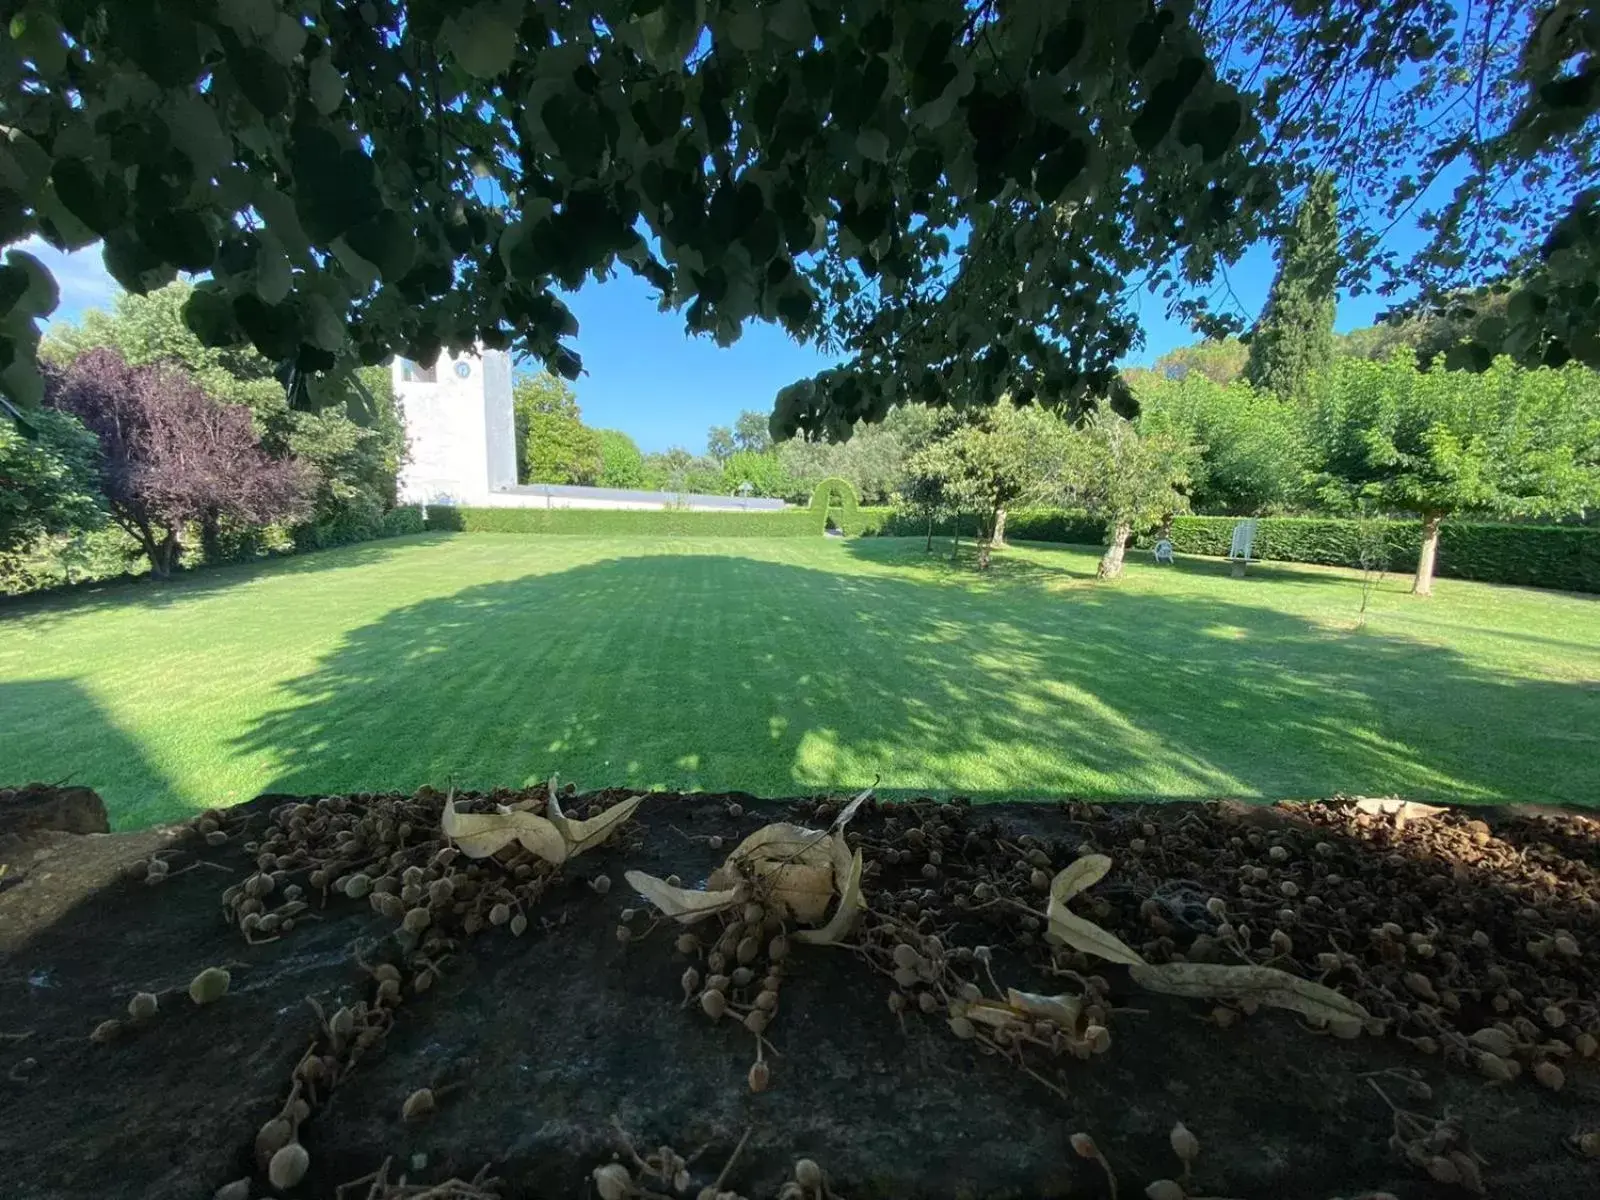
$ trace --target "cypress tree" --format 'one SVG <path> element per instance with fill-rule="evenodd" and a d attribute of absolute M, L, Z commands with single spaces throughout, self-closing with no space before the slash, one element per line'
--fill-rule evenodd
<path fill-rule="evenodd" d="M 1337 204 L 1332 174 L 1318 174 L 1297 212 L 1293 228 L 1284 239 L 1280 264 L 1265 308 L 1253 332 L 1244 375 L 1251 384 L 1287 400 L 1301 400 L 1305 395 L 1311 376 L 1332 361 L 1334 349 L 1335 292 L 1340 261 Z"/>

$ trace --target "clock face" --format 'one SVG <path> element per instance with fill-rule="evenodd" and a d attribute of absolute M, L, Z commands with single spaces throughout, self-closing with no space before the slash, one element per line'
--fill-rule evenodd
<path fill-rule="evenodd" d="M 454 367 L 455 373 L 459 378 L 464 379 L 468 378 L 471 373 L 471 367 L 469 363 L 465 362 L 459 362 Z"/>

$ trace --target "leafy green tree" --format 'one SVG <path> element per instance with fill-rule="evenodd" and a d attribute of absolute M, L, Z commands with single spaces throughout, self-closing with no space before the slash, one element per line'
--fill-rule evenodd
<path fill-rule="evenodd" d="M 1253 238 L 1275 193 L 1246 98 L 1209 68 L 1185 6 L 1113 5 L 1085 21 L 1074 6 L 972 5 L 966 0 L 919 0 L 894 10 L 745 0 L 624 8 L 591 0 L 555 6 L 483 0 L 467 5 L 301 0 L 174 7 L 113 0 L 93 5 L 32 4 L 14 14 L 0 64 L 12 156 L 3 241 L 39 234 L 64 247 L 104 240 L 109 268 L 132 291 L 205 272 L 186 311 L 209 345 L 253 344 L 271 361 L 319 372 L 341 366 L 347 328 L 361 361 L 432 360 L 439 348 L 514 348 L 575 379 L 574 322 L 558 293 L 621 267 L 634 271 L 684 313 L 688 329 L 730 342 L 749 318 L 775 321 L 798 338 L 868 330 L 856 308 L 916 309 L 950 267 L 936 250 L 991 214 L 1049 233 L 994 260 L 994 246 L 963 260 L 986 275 L 983 288 L 956 288 L 945 305 L 883 326 L 892 350 L 932 337 L 984 378 L 958 381 L 958 394 L 990 400 L 1048 356 L 1047 401 L 1064 403 L 1110 369 L 1131 331 L 1126 312 L 1108 320 L 1134 267 L 1204 278 L 1217 254 L 1235 254 Z M 6 384 L 27 389 L 38 297 L 27 279 L 0 282 L 0 332 L 11 348 Z M 851 386 L 832 391 L 846 424 L 929 390 L 933 372 L 883 376 L 898 392 L 869 414 Z M 873 286 L 859 307 L 809 270 L 821 258 Z M 780 432 L 814 424 L 824 412 L 782 413 Z M 1003 312 L 992 305 L 1004 276 L 1013 297 Z"/>
<path fill-rule="evenodd" d="M 709 456 L 694 455 L 682 447 L 671 447 L 667 451 L 644 456 L 646 486 L 654 490 L 703 494 L 722 494 L 722 464 Z"/>
<path fill-rule="evenodd" d="M 526 481 L 536 483 L 592 485 L 599 479 L 604 468 L 602 439 L 599 431 L 584 426 L 580 421 L 553 413 L 535 412 L 528 419 L 525 467 Z"/>
<path fill-rule="evenodd" d="M 793 483 L 787 476 L 781 459 L 776 453 L 747 450 L 737 450 L 722 465 L 721 489 L 725 494 L 780 498 L 793 493 Z"/>
<path fill-rule="evenodd" d="M 769 418 L 766 413 L 749 410 L 741 411 L 733 429 L 733 439 L 737 450 L 762 455 L 772 449 L 773 443 L 769 428 Z"/>
<path fill-rule="evenodd" d="M 592 485 L 600 478 L 604 467 L 601 433 L 583 425 L 575 393 L 565 380 L 544 371 L 519 377 L 513 386 L 513 409 L 516 444 L 521 482 Z"/>
<path fill-rule="evenodd" d="M 707 436 L 707 454 L 719 462 L 725 462 L 735 451 L 736 447 L 732 429 L 726 426 L 711 426 Z"/>
<path fill-rule="evenodd" d="M 1189 491 L 1192 507 L 1198 512 L 1254 515 L 1279 511 L 1294 504 L 1304 492 L 1307 463 L 1304 414 L 1298 406 L 1287 405 L 1241 381 L 1222 386 L 1197 371 L 1178 379 L 1147 378 L 1135 383 L 1141 410 L 1138 425 L 1141 434 L 1168 433 L 1197 447 L 1198 455 L 1190 470 Z"/>
<path fill-rule="evenodd" d="M 932 434 L 938 420 L 937 411 L 918 405 L 894 408 L 881 423 L 861 423 L 846 442 L 810 442 L 794 439 L 777 444 L 777 452 L 793 487 L 787 498 L 797 502 L 806 502 L 815 486 L 825 478 L 836 477 L 850 481 L 865 504 L 889 504 L 907 484 L 906 461 Z"/>
<path fill-rule="evenodd" d="M 602 464 L 597 483 L 603 487 L 636 489 L 647 486 L 647 482 L 643 456 L 636 443 L 625 433 L 615 430 L 598 430 Z"/>
<path fill-rule="evenodd" d="M 178 368 L 216 402 L 248 408 L 264 449 L 276 459 L 297 458 L 316 469 L 318 476 L 311 519 L 316 523 L 343 522 L 355 528 L 370 528 L 395 501 L 396 481 L 406 447 L 404 426 L 394 398 L 389 369 L 379 365 L 355 369 L 337 388 L 322 386 L 317 389 L 321 407 L 310 410 L 292 410 L 271 363 L 247 346 L 218 349 L 205 346 L 184 321 L 183 311 L 194 289 L 180 280 L 142 296 L 119 292 L 110 311 L 90 309 L 77 324 L 53 325 L 40 350 L 45 360 L 63 367 L 94 347 L 113 349 L 131 366 L 164 365 Z"/>
<path fill-rule="evenodd" d="M 110 311 L 89 309 L 77 324 L 54 322 L 41 347 L 41 358 L 63 365 L 87 350 L 101 346 L 113 349 L 132 367 L 166 363 L 182 368 L 211 398 L 221 403 L 245 405 L 256 417 L 258 430 L 265 436 L 281 435 L 288 426 L 286 391 L 274 374 L 273 364 L 249 347 L 206 347 L 184 321 L 184 309 L 194 290 L 189 283 L 177 281 L 144 295 L 117 292 Z"/>
<path fill-rule="evenodd" d="M 1155 528 L 1174 515 L 1188 510 L 1186 490 L 1197 449 L 1173 429 L 1142 433 L 1138 426 L 1102 404 L 1087 417 L 1076 432 L 1068 456 L 1067 493 L 1105 521 L 1108 546 L 1097 568 L 1097 579 L 1112 579 L 1122 574 L 1126 546 L 1131 536 Z"/>
<path fill-rule="evenodd" d="M 1252 334 L 1243 376 L 1254 386 L 1288 400 L 1304 399 L 1311 377 L 1333 358 L 1333 330 L 1340 259 L 1337 201 L 1332 174 L 1322 173 L 1315 178 L 1282 245 L 1279 268 L 1260 319 Z"/>
<path fill-rule="evenodd" d="M 1193 345 L 1175 349 L 1160 357 L 1154 363 L 1152 370 L 1156 376 L 1168 379 L 1183 380 L 1196 373 L 1218 384 L 1228 384 L 1239 378 L 1244 371 L 1251 350 L 1234 336 L 1221 339 L 1207 339 Z"/>
<path fill-rule="evenodd" d="M 98 442 L 75 418 L 45 408 L 28 413 L 26 432 L 11 418 L 0 415 L 0 556 L 24 550 L 44 536 L 97 528 L 106 521 L 96 487 Z"/>
<path fill-rule="evenodd" d="M 1008 402 L 969 414 L 914 454 L 908 470 L 918 479 L 917 490 L 938 494 L 941 505 L 976 518 L 979 545 L 978 568 L 988 569 L 997 535 L 1002 535 L 1005 510 L 1022 503 L 1036 502 L 1058 491 L 1068 433 L 1061 419 L 1034 406 L 1017 406 Z"/>
<path fill-rule="evenodd" d="M 1441 521 L 1462 512 L 1501 516 L 1558 516 L 1580 511 L 1600 501 L 1600 386 L 1595 373 L 1572 364 L 1560 370 L 1522 368 L 1503 357 L 1482 374 L 1445 370 L 1419 371 L 1410 352 L 1398 351 L 1386 362 L 1341 359 L 1320 380 L 1313 416 L 1312 444 L 1321 498 L 1332 507 L 1351 507 L 1367 501 L 1391 512 L 1416 512 L 1422 519 L 1422 545 L 1413 590 L 1418 596 L 1431 594 Z"/>

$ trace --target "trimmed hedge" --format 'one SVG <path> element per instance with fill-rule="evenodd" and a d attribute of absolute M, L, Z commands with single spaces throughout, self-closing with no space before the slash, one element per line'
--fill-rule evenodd
<path fill-rule="evenodd" d="M 1516 525 L 1445 520 L 1441 527 L 1437 571 L 1439 575 L 1491 582 L 1600 593 L 1600 527 Z M 1330 518 L 1260 518 L 1251 552 L 1261 559 L 1350 567 L 1360 567 L 1359 522 Z M 1170 534 L 1176 551 L 1225 557 L 1237 517 L 1175 517 Z M 1399 573 L 1415 570 L 1421 538 L 1419 521 L 1383 521 L 1388 545 L 1388 569 Z"/>
<path fill-rule="evenodd" d="M 1005 535 L 1007 540 L 1052 542 L 1091 545 L 1104 543 L 1105 526 L 1083 511 L 1047 508 L 1023 508 L 1007 512 Z M 927 519 L 903 510 L 887 507 L 860 509 L 862 536 L 906 537 L 927 536 Z M 953 537 L 958 523 L 963 537 L 974 536 L 975 522 L 971 517 L 946 518 L 934 522 L 935 537 Z"/>
<path fill-rule="evenodd" d="M 806 508 L 753 512 L 702 512 L 679 510 L 644 510 L 552 508 L 501 508 L 430 506 L 427 511 L 427 529 L 455 532 L 607 536 L 806 537 L 820 534 L 816 513 Z"/>

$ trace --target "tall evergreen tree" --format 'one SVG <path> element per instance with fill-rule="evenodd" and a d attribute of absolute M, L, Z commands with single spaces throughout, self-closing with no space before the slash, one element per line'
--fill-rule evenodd
<path fill-rule="evenodd" d="M 1335 292 L 1340 262 L 1337 204 L 1332 173 L 1318 174 L 1297 212 L 1292 230 L 1284 240 L 1279 268 L 1265 308 L 1251 338 L 1245 376 L 1249 382 L 1288 401 L 1304 399 L 1310 377 L 1333 359 L 1334 345 Z"/>

